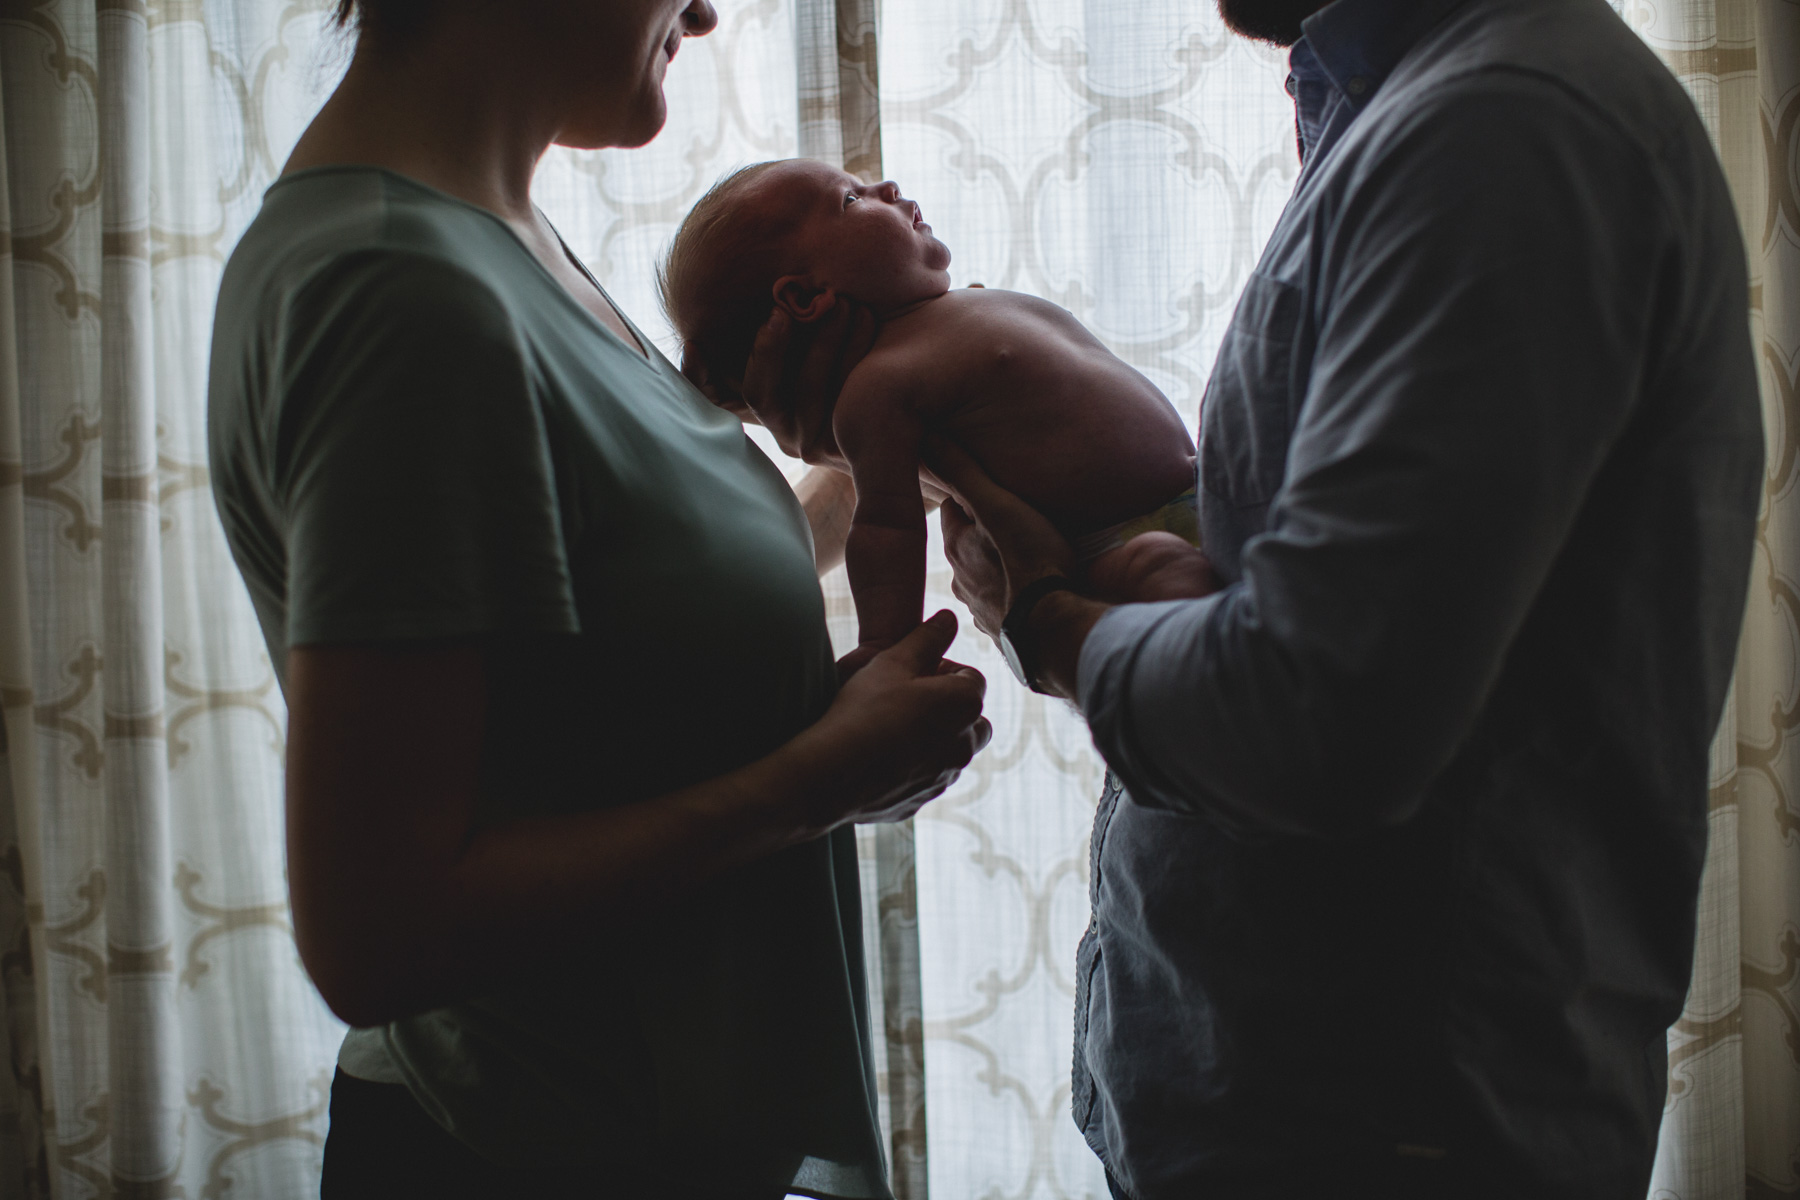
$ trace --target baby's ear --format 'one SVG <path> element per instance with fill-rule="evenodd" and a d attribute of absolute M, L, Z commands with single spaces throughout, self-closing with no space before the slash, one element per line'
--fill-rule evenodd
<path fill-rule="evenodd" d="M 796 321 L 806 323 L 817 321 L 832 311 L 836 304 L 836 293 L 829 287 L 820 287 L 804 276 L 788 275 L 777 280 L 773 286 L 774 305 L 784 310 Z"/>

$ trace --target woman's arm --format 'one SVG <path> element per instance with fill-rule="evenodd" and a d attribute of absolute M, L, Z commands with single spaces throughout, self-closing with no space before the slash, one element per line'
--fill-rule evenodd
<path fill-rule="evenodd" d="M 943 612 L 848 681 L 825 717 L 767 757 L 726 775 L 653 800 L 575 815 L 535 818 L 485 828 L 475 825 L 478 769 L 486 722 L 487 664 L 484 646 L 469 642 L 425 648 L 308 645 L 289 652 L 288 861 L 294 925 L 302 960 L 333 1011 L 353 1026 L 377 1025 L 474 995 L 597 930 L 628 928 L 671 900 L 730 869 L 853 821 L 902 820 L 947 787 L 992 733 L 980 711 L 985 684 L 978 673 L 941 659 L 955 633 L 954 617 Z"/>
<path fill-rule="evenodd" d="M 793 487 L 802 505 L 811 528 L 817 572 L 821 577 L 843 563 L 856 501 L 856 492 L 851 476 L 831 467 L 813 467 Z"/>

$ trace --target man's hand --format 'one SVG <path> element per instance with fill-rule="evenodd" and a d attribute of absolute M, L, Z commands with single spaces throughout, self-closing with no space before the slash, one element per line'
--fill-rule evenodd
<path fill-rule="evenodd" d="M 933 470 L 955 494 L 940 509 L 946 553 L 953 567 L 953 593 L 968 606 L 979 629 L 996 639 L 1016 596 L 1034 581 L 1053 574 L 1075 577 L 1074 550 L 1050 521 L 1023 500 L 999 486 L 958 446 L 935 439 L 928 449 Z M 1220 583 L 1204 555 L 1174 534 L 1152 533 L 1133 539 L 1085 581 L 1103 600 L 1057 591 L 1036 604 L 1025 632 L 1036 652 L 1041 684 L 1068 699 L 1076 698 L 1079 656 L 1088 633 L 1111 604 L 1200 597 L 1220 589 Z"/>
<path fill-rule="evenodd" d="M 1223 588 L 1207 556 L 1176 534 L 1162 532 L 1140 534 L 1115 551 L 1102 556 L 1089 569 L 1086 582 L 1093 594 L 1116 603 L 1156 601 L 1204 597 Z"/>
<path fill-rule="evenodd" d="M 812 464 L 848 469 L 832 431 L 832 415 L 845 379 L 868 352 L 878 331 L 873 312 L 840 297 L 821 321 L 797 325 L 785 310 L 776 308 L 756 336 L 740 387 L 709 378 L 703 364 L 691 353 L 683 358 L 682 371 L 714 402 L 741 417 L 767 427 L 785 453 Z"/>
<path fill-rule="evenodd" d="M 968 606 L 979 630 L 995 638 L 1015 596 L 1036 580 L 1051 575 L 1074 575 L 1073 548 L 1049 520 L 1013 493 L 1001 488 L 959 445 L 935 437 L 927 445 L 928 466 L 952 493 L 940 509 L 946 553 L 953 568 L 953 593 Z"/>

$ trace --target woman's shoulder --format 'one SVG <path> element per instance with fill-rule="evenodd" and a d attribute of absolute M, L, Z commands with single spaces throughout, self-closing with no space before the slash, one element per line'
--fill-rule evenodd
<path fill-rule="evenodd" d="M 263 207 L 231 255 L 221 287 L 219 317 L 224 324 L 247 318 L 255 325 L 338 312 L 345 306 L 393 317 L 416 312 L 422 319 L 486 322 L 508 308 L 505 277 L 518 251 L 510 233 L 495 216 L 391 172 L 371 167 L 320 167 L 286 176 L 269 189 Z"/>

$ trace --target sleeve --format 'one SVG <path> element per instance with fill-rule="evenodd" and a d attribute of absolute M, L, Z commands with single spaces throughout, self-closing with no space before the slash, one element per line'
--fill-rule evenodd
<path fill-rule="evenodd" d="M 297 290 L 283 317 L 273 458 L 275 494 L 287 532 L 287 630 L 289 645 L 528 632 L 571 633 L 579 630 L 545 428 L 512 318 L 491 290 L 454 265 L 420 255 L 376 250 L 334 259 Z"/>
<path fill-rule="evenodd" d="M 1084 645 L 1078 672 L 1081 705 L 1101 751 L 1137 802 L 1202 814 L 1247 835 L 1325 835 L 1405 821 L 1471 729 L 1605 459 L 1631 416 L 1677 244 L 1646 155 L 1599 116 L 1548 83 L 1527 76 L 1481 78 L 1414 110 L 1361 164 L 1331 233 L 1315 235 L 1323 297 L 1311 374 L 1266 532 L 1245 543 L 1240 580 L 1205 601 L 1123 606 L 1104 617 Z"/>

